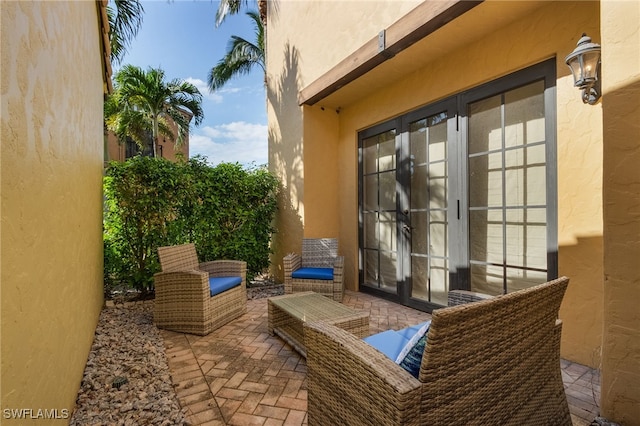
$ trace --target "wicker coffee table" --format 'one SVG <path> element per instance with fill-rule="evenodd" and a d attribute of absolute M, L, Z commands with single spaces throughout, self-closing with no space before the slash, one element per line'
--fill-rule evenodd
<path fill-rule="evenodd" d="M 312 292 L 302 292 L 281 296 L 272 297 L 268 299 L 268 330 L 271 335 L 277 334 L 297 351 L 306 359 L 306 349 L 304 343 L 304 333 L 303 328 L 304 322 L 321 320 L 341 328 L 361 338 L 369 335 L 369 312 L 355 310 L 322 295 Z"/>

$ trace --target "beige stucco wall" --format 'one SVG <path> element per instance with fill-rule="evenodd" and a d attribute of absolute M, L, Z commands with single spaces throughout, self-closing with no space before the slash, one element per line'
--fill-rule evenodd
<path fill-rule="evenodd" d="M 296 206 L 280 217 L 276 246 L 295 248 L 300 235 L 336 234 L 340 238 L 341 250 L 345 257 L 345 281 L 348 289 L 357 289 L 358 256 L 357 175 L 357 131 L 433 101 L 443 98 L 552 57 L 557 58 L 557 120 L 559 273 L 572 278 L 560 315 L 565 321 L 562 350 L 564 357 L 587 365 L 598 366 L 602 332 L 602 107 L 583 104 L 563 59 L 572 50 L 583 31 L 599 41 L 599 2 L 539 2 L 525 12 L 518 6 L 519 15 L 513 18 L 512 2 L 491 2 L 480 5 L 463 16 L 464 26 L 455 23 L 446 28 L 447 33 L 430 36 L 433 42 L 453 43 L 463 40 L 453 49 L 430 55 L 433 59 L 420 69 L 397 78 L 398 71 L 393 65 L 385 66 L 388 72 L 380 72 L 379 79 L 391 81 L 377 89 L 350 99 L 342 98 L 339 113 L 320 102 L 313 106 L 297 107 L 293 87 L 302 88 L 309 82 L 306 76 L 315 77 L 335 64 L 337 59 L 350 53 L 384 26 L 381 21 L 361 31 L 346 19 L 322 34 L 343 31 L 339 24 L 347 25 L 357 43 L 334 43 L 321 37 L 296 37 L 308 33 L 308 21 L 297 19 L 283 19 L 304 6 L 287 2 L 280 5 L 276 21 L 268 27 L 270 84 L 275 95 L 270 96 L 270 164 L 288 186 L 283 201 Z M 355 11 L 328 3 L 309 5 L 320 23 L 327 25 L 322 16 L 352 14 L 353 21 L 360 22 Z M 273 53 L 274 40 L 288 43 L 287 51 L 296 53 L 295 66 L 284 74 L 296 76 L 282 79 L 279 52 Z M 429 43 L 429 37 L 396 57 L 415 54 L 421 43 Z M 498 22 L 507 22 L 495 28 L 487 27 L 487 16 Z M 282 161 L 286 156 L 304 159 L 304 164 Z M 273 257 L 276 265 L 284 252 L 280 251 Z M 385 25 L 392 23 L 399 16 L 395 13 Z M 335 215 L 339 221 L 321 219 Z M 331 135 L 337 135 L 338 143 L 332 140 Z M 326 197 L 335 192 L 336 199 Z M 278 25 L 280 19 L 288 25 Z M 323 209 L 314 206 L 322 202 Z M 335 172 L 337 179 L 329 177 Z"/>
<path fill-rule="evenodd" d="M 604 330 L 602 368 L 602 414 L 626 426 L 640 426 L 640 267 L 638 263 L 640 254 L 640 156 L 640 1 L 607 1 L 601 4 L 602 40 L 603 101 L 604 153 L 603 161 L 604 209 Z"/>
<path fill-rule="evenodd" d="M 1 94 L 2 98 L 1 157 L 1 384 L 2 424 L 66 424 L 73 408 L 102 303 L 102 217 L 101 190 L 103 151 L 102 103 L 103 99 L 103 76 L 97 2 L 1 2 Z M 23 414 L 48 416 L 59 417 L 49 421 L 8 419 L 5 409 L 34 410 Z"/>

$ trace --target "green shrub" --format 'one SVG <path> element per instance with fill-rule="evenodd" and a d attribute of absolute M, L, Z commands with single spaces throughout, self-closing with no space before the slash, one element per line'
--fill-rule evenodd
<path fill-rule="evenodd" d="M 104 180 L 105 206 L 104 234 L 105 246 L 105 284 L 114 280 L 126 282 L 138 290 L 147 291 L 153 287 L 153 274 L 159 270 L 157 247 L 194 241 L 201 261 L 220 259 L 237 259 L 247 261 L 249 278 L 268 267 L 270 250 L 269 246 L 276 207 L 277 179 L 263 168 L 244 169 L 238 164 L 223 163 L 215 167 L 208 166 L 204 158 L 198 157 L 183 162 L 173 163 L 161 158 L 135 157 L 124 163 L 110 163 Z"/>

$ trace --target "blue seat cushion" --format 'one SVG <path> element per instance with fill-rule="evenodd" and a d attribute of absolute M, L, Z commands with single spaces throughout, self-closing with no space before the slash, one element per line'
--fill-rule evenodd
<path fill-rule="evenodd" d="M 242 283 L 242 277 L 230 276 L 228 277 L 210 277 L 209 280 L 210 292 L 211 296 L 214 296 L 239 285 Z"/>
<path fill-rule="evenodd" d="M 296 270 L 291 274 L 292 278 L 303 279 L 328 280 L 333 280 L 333 268 L 304 267 Z"/>

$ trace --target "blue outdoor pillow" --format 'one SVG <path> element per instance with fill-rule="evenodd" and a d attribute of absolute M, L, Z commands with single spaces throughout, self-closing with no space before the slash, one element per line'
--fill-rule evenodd
<path fill-rule="evenodd" d="M 242 283 L 242 277 L 231 276 L 229 277 L 210 277 L 209 280 L 210 292 L 211 296 L 214 296 L 239 285 Z"/>
<path fill-rule="evenodd" d="M 409 341 L 397 357 L 395 361 L 397 363 L 416 378 L 418 377 L 423 354 L 427 341 L 427 335 L 430 325 L 430 321 L 423 325 L 420 329 Z"/>
<path fill-rule="evenodd" d="M 292 278 L 303 279 L 328 280 L 333 280 L 333 268 L 306 267 L 295 270 L 292 274 Z"/>
<path fill-rule="evenodd" d="M 386 331 L 363 338 L 364 341 L 378 350 L 392 360 L 396 359 L 398 355 L 406 345 L 410 338 L 406 338 L 398 332 L 394 330 L 386 330 Z"/>

